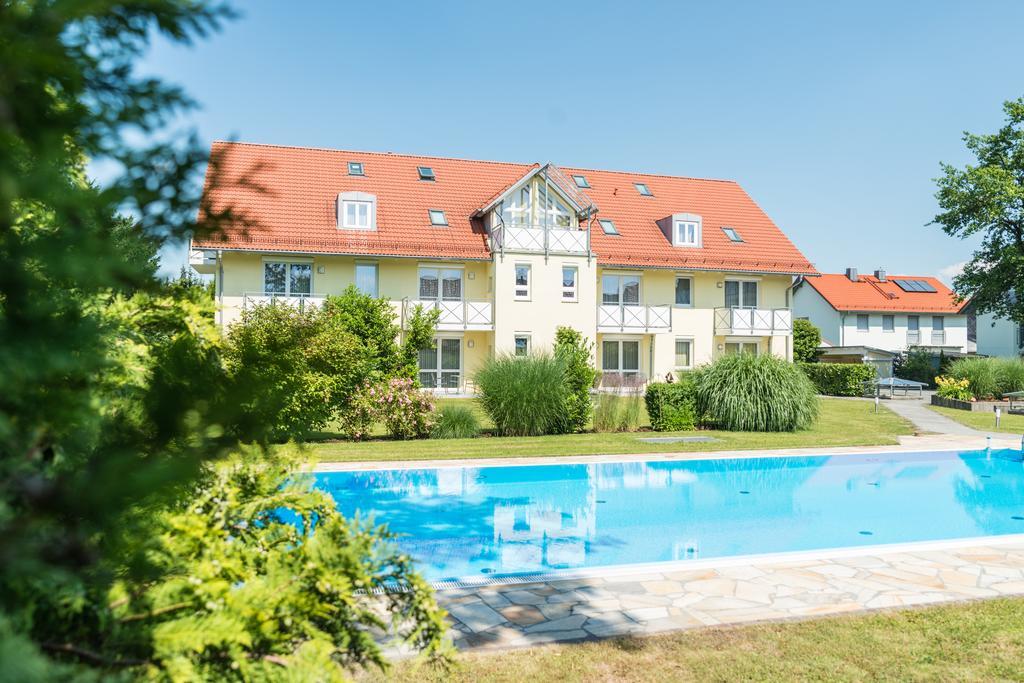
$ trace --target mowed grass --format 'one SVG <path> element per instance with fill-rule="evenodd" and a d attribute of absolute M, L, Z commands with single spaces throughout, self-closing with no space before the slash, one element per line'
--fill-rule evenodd
<path fill-rule="evenodd" d="M 788 433 L 733 432 L 709 430 L 675 433 L 682 436 L 709 436 L 716 440 L 711 442 L 652 443 L 639 440 L 645 437 L 672 436 L 672 433 L 589 433 L 532 437 L 496 437 L 486 436 L 470 439 L 395 441 L 377 438 L 362 442 L 333 441 L 313 442 L 307 444 L 319 461 L 343 462 L 350 461 L 390 461 L 457 458 L 505 458 L 531 456 L 562 456 L 664 452 L 703 452 L 710 451 L 896 444 L 899 436 L 913 433 L 910 424 L 882 406 L 876 415 L 872 402 L 823 398 L 820 418 L 812 429 Z M 481 421 L 485 429 L 491 426 L 481 410 Z M 461 399 L 475 405 L 476 401 Z"/>
<path fill-rule="evenodd" d="M 497 682 L 502 681 L 556 681 L 563 683 L 590 681 L 972 681 L 1024 680 L 1024 599 L 1000 599 L 988 601 L 795 622 L 773 623 L 731 628 L 709 628 L 659 636 L 611 640 L 493 653 L 460 653 L 453 670 L 445 672 L 403 661 L 385 675 L 374 672 L 362 675 L 368 680 Z"/>
<path fill-rule="evenodd" d="M 929 405 L 930 409 L 954 420 L 964 425 L 983 431 L 1005 433 L 1024 434 L 1024 416 L 1018 415 L 1007 415 L 1004 409 L 1000 422 L 1000 428 L 995 428 L 995 411 L 982 411 L 976 412 Z"/>

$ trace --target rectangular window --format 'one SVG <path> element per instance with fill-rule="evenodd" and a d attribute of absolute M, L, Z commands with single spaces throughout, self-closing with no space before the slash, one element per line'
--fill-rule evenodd
<path fill-rule="evenodd" d="M 691 354 L 692 344 L 692 340 L 688 339 L 677 339 L 675 341 L 675 368 L 680 369 L 687 369 L 692 367 Z"/>
<path fill-rule="evenodd" d="M 737 230 L 731 227 L 727 227 L 723 226 L 722 229 L 725 234 L 731 241 L 736 242 L 742 242 L 744 241 L 739 234 Z"/>
<path fill-rule="evenodd" d="M 355 268 L 355 286 L 361 292 L 375 298 L 378 296 L 378 265 L 374 263 L 356 263 Z"/>
<path fill-rule="evenodd" d="M 444 211 L 435 209 L 428 210 L 430 222 L 431 225 L 436 226 L 447 226 L 448 222 Z"/>
<path fill-rule="evenodd" d="M 743 353 L 753 355 L 757 355 L 758 351 L 758 346 L 757 342 L 729 342 L 725 344 L 725 351 L 726 355 L 737 355 Z"/>
<path fill-rule="evenodd" d="M 463 271 L 459 269 L 419 268 L 419 299 L 426 300 L 460 301 L 462 297 L 462 283 Z"/>
<path fill-rule="evenodd" d="M 643 196 L 654 196 L 650 190 L 646 184 L 642 183 L 633 183 L 638 192 Z"/>
<path fill-rule="evenodd" d="M 676 221 L 675 226 L 675 245 L 680 246 L 698 246 L 699 240 L 699 228 L 698 223 L 690 221 Z"/>
<path fill-rule="evenodd" d="M 919 331 L 919 316 L 915 315 L 909 315 L 908 318 L 908 331 L 916 332 Z"/>
<path fill-rule="evenodd" d="M 895 326 L 895 319 L 894 315 L 882 315 L 882 328 L 883 332 L 894 332 Z"/>
<path fill-rule="evenodd" d="M 372 203 L 367 201 L 343 200 L 342 213 L 343 218 L 342 227 L 353 229 L 370 229 L 371 226 L 370 217 L 372 209 Z"/>
<path fill-rule="evenodd" d="M 312 294 L 312 263 L 264 262 L 264 293 L 288 296 L 308 296 Z"/>
<path fill-rule="evenodd" d="M 933 316 L 933 321 L 932 325 L 933 331 L 944 331 L 944 316 Z"/>
<path fill-rule="evenodd" d="M 531 278 L 531 266 L 527 264 L 517 264 L 515 267 L 515 277 L 514 298 L 518 300 L 530 300 Z"/>
<path fill-rule="evenodd" d="M 619 235 L 617 229 L 612 220 L 604 219 L 600 219 L 599 222 L 605 235 Z"/>
<path fill-rule="evenodd" d="M 573 175 L 572 177 L 577 187 L 582 188 L 590 188 L 589 184 L 585 176 L 581 175 Z"/>
<path fill-rule="evenodd" d="M 530 347 L 530 337 L 527 335 L 516 335 L 514 339 L 514 355 L 517 357 L 525 357 L 529 355 Z"/>
<path fill-rule="evenodd" d="M 732 308 L 756 308 L 758 304 L 758 282 L 752 281 L 726 280 L 724 285 L 725 293 L 725 306 Z"/>
<path fill-rule="evenodd" d="M 864 314 L 858 314 L 856 322 L 857 326 L 857 330 L 860 332 L 868 332 L 870 329 L 870 320 L 868 315 Z"/>
<path fill-rule="evenodd" d="M 421 166 L 417 167 L 419 179 L 423 181 L 434 181 L 436 177 L 434 172 L 431 167 L 425 167 Z"/>
<path fill-rule="evenodd" d="M 348 162 L 348 171 L 349 175 L 358 176 L 364 175 L 363 163 L 359 162 Z"/>
<path fill-rule="evenodd" d="M 675 282 L 675 304 L 681 306 L 692 306 L 692 278 L 688 277 L 676 277 Z"/>
<path fill-rule="evenodd" d="M 419 350 L 419 377 L 421 385 L 426 388 L 458 389 L 460 385 L 461 369 L 461 340 L 457 338 L 436 338 L 433 348 Z"/>
<path fill-rule="evenodd" d="M 562 266 L 562 301 L 569 302 L 577 301 L 577 285 L 578 269 L 574 266 Z"/>
<path fill-rule="evenodd" d="M 603 340 L 602 345 L 602 370 L 605 372 L 620 373 L 627 376 L 635 376 L 639 371 L 639 341 L 631 340 Z"/>
<path fill-rule="evenodd" d="M 609 305 L 628 305 L 632 306 L 639 305 L 640 299 L 640 275 L 602 275 L 602 304 Z"/>

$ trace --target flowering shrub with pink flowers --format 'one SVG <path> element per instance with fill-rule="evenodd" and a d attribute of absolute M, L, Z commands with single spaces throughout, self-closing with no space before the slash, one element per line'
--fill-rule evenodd
<path fill-rule="evenodd" d="M 382 423 L 391 437 L 398 439 L 421 438 L 428 436 L 433 423 L 434 400 L 430 394 L 417 388 L 414 380 L 406 378 L 393 378 L 377 383 L 367 382 L 358 389 L 352 397 L 342 420 L 343 431 L 351 439 L 358 440 L 366 437 L 374 423 Z"/>

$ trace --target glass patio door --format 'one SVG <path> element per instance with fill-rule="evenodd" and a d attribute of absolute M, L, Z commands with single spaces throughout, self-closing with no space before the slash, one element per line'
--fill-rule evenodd
<path fill-rule="evenodd" d="M 640 345 L 639 340 L 603 340 L 602 345 L 602 370 L 607 373 L 618 373 L 624 376 L 635 376 L 639 373 Z"/>
<path fill-rule="evenodd" d="M 725 280 L 725 306 L 728 308 L 756 308 L 758 303 L 758 283 L 754 281 Z"/>
<path fill-rule="evenodd" d="M 737 355 L 741 353 L 748 353 L 752 355 L 757 355 L 758 351 L 758 342 L 727 342 L 725 345 L 725 351 L 726 355 Z"/>
<path fill-rule="evenodd" d="M 421 385 L 427 389 L 458 389 L 461 385 L 461 338 L 437 338 L 435 342 L 434 348 L 419 350 L 419 377 Z"/>
<path fill-rule="evenodd" d="M 602 305 L 616 305 L 637 306 L 640 302 L 640 275 L 602 275 Z"/>

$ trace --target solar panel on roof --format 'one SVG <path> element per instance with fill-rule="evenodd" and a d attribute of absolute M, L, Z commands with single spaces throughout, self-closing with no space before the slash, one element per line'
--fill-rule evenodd
<path fill-rule="evenodd" d="M 937 291 L 935 287 L 928 282 L 923 280 L 898 279 L 891 280 L 903 290 L 907 292 L 921 292 L 928 293 Z"/>

